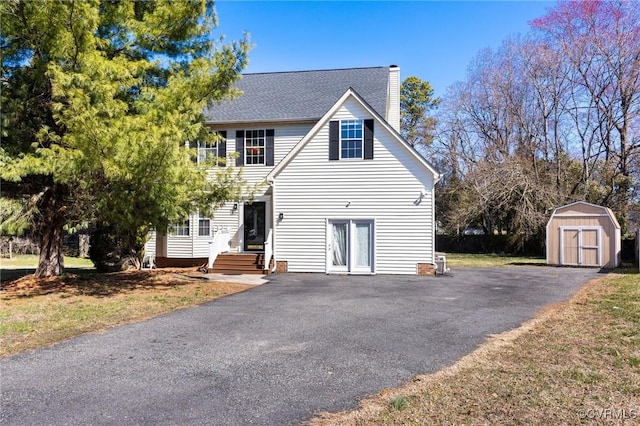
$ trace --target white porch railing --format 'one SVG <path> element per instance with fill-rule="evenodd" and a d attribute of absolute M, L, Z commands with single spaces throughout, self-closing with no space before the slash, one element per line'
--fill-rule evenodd
<path fill-rule="evenodd" d="M 208 269 L 212 268 L 218 255 L 221 253 L 227 252 L 231 249 L 229 245 L 230 235 L 229 230 L 225 228 L 223 229 L 217 229 L 214 236 L 213 240 L 209 242 L 210 246 L 208 264 Z"/>
<path fill-rule="evenodd" d="M 140 269 L 143 270 L 149 270 L 154 269 L 156 268 L 155 261 L 155 255 L 149 255 L 145 254 L 141 263 L 140 264 Z"/>
<path fill-rule="evenodd" d="M 268 234 L 264 244 L 265 250 L 263 271 L 268 271 L 269 269 L 270 262 L 273 255 L 273 248 L 272 244 L 273 240 L 272 232 L 272 228 L 269 228 Z"/>

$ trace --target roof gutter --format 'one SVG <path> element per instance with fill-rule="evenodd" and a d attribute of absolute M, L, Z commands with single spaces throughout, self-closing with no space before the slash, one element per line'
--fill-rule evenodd
<path fill-rule="evenodd" d="M 205 120 L 204 123 L 205 125 L 218 126 L 225 126 L 250 125 L 254 125 L 263 124 L 267 125 L 278 124 L 289 124 L 310 123 L 314 123 L 318 121 L 321 117 L 317 118 L 311 118 L 289 119 L 275 119 L 267 120 L 263 119 L 257 120 L 226 121 L 213 121 Z"/>

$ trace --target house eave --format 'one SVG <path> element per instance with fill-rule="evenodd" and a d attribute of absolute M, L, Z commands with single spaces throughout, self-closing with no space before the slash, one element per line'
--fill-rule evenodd
<path fill-rule="evenodd" d="M 278 125 L 297 124 L 313 124 L 317 122 L 321 117 L 317 118 L 286 119 L 271 119 L 267 120 L 263 119 L 255 120 L 222 121 L 213 121 L 205 120 L 204 123 L 207 126 L 215 127 L 230 126 L 244 126 L 249 125 L 251 126 L 266 125 L 264 126 L 278 124 Z"/>
<path fill-rule="evenodd" d="M 356 92 L 353 88 L 349 88 L 331 107 L 321 118 L 317 120 L 309 131 L 271 172 L 267 175 L 266 182 L 274 182 L 277 176 L 297 154 L 300 149 L 310 140 L 348 98 L 352 97 L 358 101 L 371 115 L 381 123 L 383 127 L 393 135 L 425 168 L 429 170 L 434 180 L 434 186 L 440 179 L 441 175 L 425 158 L 406 142 L 399 132 L 395 129 Z"/>

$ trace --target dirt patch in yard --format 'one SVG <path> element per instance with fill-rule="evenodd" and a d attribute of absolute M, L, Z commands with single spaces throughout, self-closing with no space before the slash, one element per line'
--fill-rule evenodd
<path fill-rule="evenodd" d="M 73 272 L 69 272 L 57 277 L 37 278 L 33 275 L 27 275 L 11 281 L 3 282 L 0 286 L 0 298 L 6 300 L 50 294 L 69 295 L 86 295 L 100 297 L 106 297 L 144 289 L 150 290 L 190 284 L 197 280 L 197 272 L 193 267 L 168 269 L 123 271 L 112 273 L 97 273 L 93 271 L 87 271 L 77 270 Z"/>
<path fill-rule="evenodd" d="M 208 281 L 194 267 L 145 271 L 129 271 L 105 274 L 80 270 L 66 273 L 59 277 L 39 278 L 29 275 L 1 283 L 0 291 L 0 355 L 9 355 L 61 341 L 83 333 L 100 331 L 108 327 L 142 320 L 178 309 L 192 306 L 249 289 L 250 285 L 227 282 Z"/>

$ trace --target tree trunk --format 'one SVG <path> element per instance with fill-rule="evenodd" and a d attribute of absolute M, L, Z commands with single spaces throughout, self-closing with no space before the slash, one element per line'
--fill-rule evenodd
<path fill-rule="evenodd" d="M 45 277 L 61 275 L 64 270 L 63 247 L 63 242 L 66 206 L 64 204 L 64 196 L 65 188 L 58 184 L 53 184 L 45 190 L 37 204 L 41 219 L 38 229 L 40 236 L 40 247 L 39 263 L 35 273 L 35 277 Z"/>

